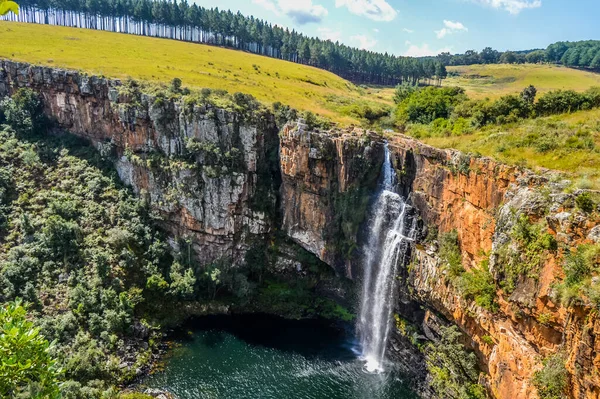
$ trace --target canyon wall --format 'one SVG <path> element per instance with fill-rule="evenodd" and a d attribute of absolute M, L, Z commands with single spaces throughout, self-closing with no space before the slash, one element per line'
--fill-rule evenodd
<path fill-rule="evenodd" d="M 147 198 L 155 209 L 161 212 L 166 228 L 176 236 L 192 241 L 194 249 L 206 263 L 225 256 L 239 262 L 252 238 L 263 236 L 272 231 L 275 220 L 278 183 L 278 130 L 271 114 L 261 114 L 248 118 L 241 112 L 234 112 L 202 104 L 187 103 L 174 99 L 142 93 L 135 84 L 129 84 L 74 72 L 3 61 L 0 65 L 0 96 L 28 86 L 41 94 L 46 113 L 60 128 L 88 139 L 108 158 L 113 159 L 122 181 L 133 188 L 136 193 Z"/>
<path fill-rule="evenodd" d="M 488 267 L 497 288 L 497 308 L 489 310 L 479 306 L 456 286 L 448 275 L 448 269 L 438 255 L 438 242 L 423 242 L 416 246 L 406 283 L 414 299 L 428 306 L 422 322 L 426 325 L 431 314 L 441 314 L 446 319 L 457 324 L 469 338 L 471 347 L 477 351 L 484 369 L 489 390 L 496 398 L 533 398 L 539 396 L 532 383 L 535 372 L 541 369 L 543 359 L 558 352 L 564 353 L 569 377 L 570 398 L 598 398 L 600 394 L 600 381 L 598 373 L 600 363 L 599 322 L 593 307 L 588 301 L 566 309 L 557 299 L 556 284 L 562 280 L 564 258 L 582 244 L 592 244 L 598 241 L 598 209 L 583 211 L 576 204 L 583 191 L 568 191 L 569 182 L 549 171 L 538 174 L 497 163 L 490 159 L 466 155 L 456 151 L 436 149 L 406 137 L 394 141 L 393 148 L 406 191 L 423 219 L 425 225 L 443 232 L 456 231 L 463 258 L 463 265 L 467 271 Z M 524 246 L 518 228 L 530 229 L 530 234 L 556 241 L 555 247 L 534 246 L 533 240 Z M 516 276 L 510 267 L 521 271 Z"/>
<path fill-rule="evenodd" d="M 376 187 L 383 158 L 383 138 L 357 129 L 323 132 L 311 131 L 302 121 L 279 129 L 272 114 L 264 109 L 249 112 L 242 106 L 225 109 L 205 103 L 157 94 L 145 94 L 136 84 L 89 76 L 79 73 L 0 60 L 0 96 L 15 92 L 18 88 L 29 87 L 42 94 L 46 114 L 63 129 L 91 140 L 103 155 L 114 161 L 121 179 L 162 214 L 163 224 L 173 235 L 190 241 L 198 257 L 207 263 L 225 257 L 241 263 L 252 242 L 282 232 L 335 269 L 338 275 L 356 279 L 360 274 L 360 246 L 371 197 Z M 583 211 L 577 200 L 583 192 L 567 190 L 569 185 L 553 172 L 536 174 L 487 159 L 430 147 L 404 136 L 396 136 L 389 142 L 402 191 L 419 213 L 421 230 L 411 255 L 413 261 L 403 269 L 396 312 L 419 327 L 424 337 L 436 339 L 431 333 L 440 322 L 456 323 L 465 334 L 468 345 L 477 352 L 489 391 L 497 398 L 535 398 L 539 396 L 531 380 L 549 354 L 563 352 L 569 376 L 570 398 L 600 398 L 600 340 L 600 323 L 590 301 L 583 300 L 565 307 L 557 298 L 556 283 L 563 279 L 565 257 L 580 245 L 600 241 L 597 209 Z M 439 252 L 439 234 L 456 231 L 466 273 L 487 267 L 496 288 L 495 307 L 482 307 L 453 281 Z M 398 329 L 392 339 L 391 352 L 404 354 L 401 359 L 417 359 L 406 364 L 423 370 L 423 354 L 406 347 Z M 526 242 L 519 228 L 551 243 Z"/>

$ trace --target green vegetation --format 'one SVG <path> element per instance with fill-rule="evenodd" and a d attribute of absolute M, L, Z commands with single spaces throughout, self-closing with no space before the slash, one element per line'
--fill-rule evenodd
<path fill-rule="evenodd" d="M 21 0 L 21 6 L 27 10 L 27 22 L 37 22 L 42 20 L 46 23 L 114 31 L 118 21 L 128 20 L 126 24 L 120 23 L 120 30 L 131 33 L 219 45 L 293 62 L 311 65 L 326 69 L 357 83 L 380 84 L 396 84 L 403 81 L 410 81 L 414 84 L 421 80 L 443 79 L 446 72 L 444 66 L 436 60 L 401 57 L 354 48 L 327 40 L 306 37 L 294 30 L 285 29 L 253 17 L 245 17 L 239 12 L 235 14 L 230 11 L 221 11 L 217 8 L 209 9 L 185 2 L 153 0 L 139 0 L 134 3 L 126 0 L 115 0 L 108 2 L 100 2 L 81 0 L 57 0 L 51 4 L 46 1 L 32 0 Z M 326 82 L 307 76 L 303 79 L 309 84 L 328 86 Z M 47 17 L 50 11 L 59 10 L 63 15 L 62 19 Z M 252 64 L 255 70 L 261 74 L 260 64 Z M 98 24 L 97 16 L 102 18 Z M 155 25 L 154 31 L 150 25 Z"/>
<path fill-rule="evenodd" d="M 375 95 L 369 95 L 366 89 L 356 86 L 332 73 L 312 67 L 224 48 L 160 39 L 89 30 L 30 24 L 0 22 L 0 32 L 3 38 L 0 57 L 35 64 L 79 70 L 98 75 L 126 80 L 130 78 L 141 81 L 159 84 L 170 84 L 176 77 L 192 90 L 205 88 L 250 94 L 265 104 L 279 102 L 304 111 L 308 110 L 341 123 L 358 123 L 362 117 L 342 108 L 341 103 L 352 109 L 352 104 L 362 107 L 367 106 L 376 111 L 391 104 L 391 100 Z"/>
<path fill-rule="evenodd" d="M 466 152 L 493 157 L 502 162 L 530 168 L 541 167 L 561 170 L 573 174 L 573 178 L 582 182 L 581 188 L 599 188 L 597 177 L 600 177 L 600 135 L 598 127 L 598 119 L 600 103 L 600 87 L 589 87 L 583 93 L 572 90 L 554 90 L 538 96 L 538 87 L 528 86 L 518 95 L 505 95 L 494 100 L 470 100 L 458 89 L 451 101 L 446 101 L 448 90 L 431 87 L 424 89 L 415 88 L 408 91 L 403 86 L 396 89 L 395 101 L 399 103 L 397 107 L 396 120 L 408 134 L 429 144 L 441 148 L 454 148 Z M 415 103 L 419 104 L 418 112 L 413 117 L 405 111 Z"/>
<path fill-rule="evenodd" d="M 399 86 L 395 97 L 395 101 L 399 101 L 399 104 L 396 115 L 398 123 L 416 123 L 427 124 L 432 122 L 437 119 L 445 119 L 449 118 L 454 106 L 466 99 L 463 89 L 457 88 L 446 88 L 428 87 L 421 89 L 415 89 L 411 92 L 407 94 L 407 89 L 403 86 Z"/>
<path fill-rule="evenodd" d="M 166 287 L 160 298 L 170 297 L 172 301 L 178 301 L 182 272 L 174 265 L 165 238 L 153 226 L 154 218 L 147 206 L 118 184 L 118 177 L 103 162 L 93 148 L 70 136 L 58 137 L 44 136 L 44 121 L 38 115 L 39 102 L 31 91 L 24 90 L 0 103 L 4 121 L 10 125 L 0 131 L 0 179 L 3 220 L 6 227 L 0 235 L 0 290 L 3 302 L 22 298 L 31 303 L 30 313 L 43 336 L 55 342 L 51 352 L 64 372 L 65 384 L 60 388 L 67 397 L 96 397 L 106 390 L 135 376 L 136 368 L 146 366 L 151 348 L 143 349 L 141 341 L 133 340 L 135 323 L 149 315 L 160 315 L 153 299 L 156 293 L 150 281 L 163 280 Z M 124 357 L 132 359 L 129 367 L 119 367 Z M 137 331 L 146 329 L 146 342 L 152 333 L 148 328 L 136 327 Z"/>
<path fill-rule="evenodd" d="M 460 249 L 457 230 L 453 230 L 453 231 L 441 234 L 439 238 L 440 247 L 439 248 L 439 257 L 446 262 L 447 269 L 449 278 L 452 279 L 461 275 L 465 270 L 462 264 L 462 255 Z"/>
<path fill-rule="evenodd" d="M 426 348 L 427 360 L 427 367 L 432 376 L 431 386 L 439 397 L 454 399 L 482 399 L 486 398 L 486 392 L 484 387 L 478 384 L 479 374 L 476 355 L 472 352 L 467 351 L 463 344 L 460 343 L 462 335 L 456 326 L 449 327 L 441 327 L 441 336 L 438 342 L 428 344 Z"/>
<path fill-rule="evenodd" d="M 4 398 L 16 398 L 51 399 L 60 397 L 59 388 L 60 370 L 55 359 L 51 355 L 50 343 L 41 335 L 39 328 L 34 327 L 33 323 L 27 320 L 26 310 L 19 301 L 6 303 L 0 307 L 0 396 Z"/>
<path fill-rule="evenodd" d="M 496 301 L 496 286 L 493 278 L 488 269 L 488 261 L 483 262 L 480 268 L 466 271 L 462 263 L 462 258 L 457 231 L 450 232 L 441 234 L 439 238 L 440 247 L 438 252 L 441 259 L 446 262 L 445 269 L 447 273 L 446 276 L 450 282 L 456 286 L 461 294 L 465 299 L 474 301 L 479 306 L 490 311 L 494 312 L 498 309 L 498 305 Z"/>
<path fill-rule="evenodd" d="M 600 271 L 600 245 L 595 245 L 580 245 L 574 250 L 566 254 L 563 266 L 565 277 L 563 281 L 557 285 L 557 294 L 559 298 L 565 306 L 569 306 L 589 303 L 600 310 L 600 283 L 592 277 Z"/>
<path fill-rule="evenodd" d="M 444 81 L 444 86 L 463 87 L 469 98 L 476 100 L 483 100 L 488 97 L 493 100 L 506 95 L 517 94 L 525 87 L 532 85 L 536 87 L 541 95 L 556 90 L 571 90 L 582 92 L 593 86 L 600 86 L 600 75 L 593 73 L 554 65 L 540 64 L 528 64 L 522 65 L 506 64 L 491 65 L 477 65 L 448 67 L 449 75 Z"/>
<path fill-rule="evenodd" d="M 515 288 L 521 278 L 527 278 L 538 279 L 540 270 L 543 265 L 548 253 L 557 251 L 558 245 L 554 236 L 547 232 L 547 222 L 543 219 L 536 223 L 532 223 L 527 215 L 522 214 L 520 215 L 515 215 L 515 223 L 511 233 L 512 241 L 514 245 L 507 243 L 496 251 L 498 271 L 502 274 L 501 284 L 505 291 L 510 294 Z"/>
<path fill-rule="evenodd" d="M 543 369 L 535 373 L 533 380 L 533 383 L 537 389 L 541 399 L 563 399 L 568 397 L 567 392 L 569 381 L 569 374 L 565 366 L 565 357 L 561 352 L 545 359 L 543 363 Z"/>
<path fill-rule="evenodd" d="M 494 279 L 489 271 L 487 261 L 482 264 L 480 269 L 476 269 L 463 273 L 457 281 L 456 283 L 462 295 L 467 299 L 474 300 L 477 305 L 483 308 L 493 312 L 497 311 L 499 306 L 496 300 L 496 287 Z"/>
<path fill-rule="evenodd" d="M 462 54 L 451 55 L 450 53 L 443 53 L 437 56 L 437 60 L 446 66 L 451 65 L 504 64 L 521 64 L 528 63 L 533 64 L 550 63 L 561 64 L 569 67 L 596 70 L 600 69 L 600 41 L 596 40 L 586 40 L 588 41 L 568 42 L 559 42 L 549 45 L 547 49 L 543 50 L 537 49 L 514 52 L 512 51 L 500 52 L 488 47 L 479 52 L 473 50 L 469 50 Z"/>
<path fill-rule="evenodd" d="M 414 325 L 397 314 L 394 314 L 394 318 L 396 327 L 399 333 L 410 341 L 412 345 L 416 347 L 421 350 L 423 345 L 419 338 L 420 335 L 419 328 Z"/>
<path fill-rule="evenodd" d="M 453 148 L 467 152 L 472 152 L 491 157 L 505 163 L 532 168 L 546 168 L 564 171 L 571 174 L 577 188 L 594 189 L 600 188 L 598 177 L 600 177 L 600 132 L 598 128 L 598 118 L 600 118 L 600 110 L 579 111 L 573 114 L 531 119 L 499 125 L 490 125 L 476 130 L 471 128 L 464 134 L 458 134 L 453 131 L 451 135 L 430 136 L 430 128 L 426 127 L 420 131 L 414 129 L 412 134 L 421 138 L 425 143 L 441 148 Z"/>

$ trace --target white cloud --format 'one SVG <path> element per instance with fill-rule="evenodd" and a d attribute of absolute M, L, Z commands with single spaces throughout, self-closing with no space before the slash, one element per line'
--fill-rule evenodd
<path fill-rule="evenodd" d="M 446 52 L 452 52 L 452 47 L 446 47 L 438 49 L 432 49 L 429 44 L 425 43 L 420 46 L 413 44 L 409 41 L 406 41 L 405 45 L 406 44 L 409 48 L 404 52 L 403 56 L 416 57 L 435 56 L 441 53 Z"/>
<path fill-rule="evenodd" d="M 377 40 L 371 38 L 365 35 L 355 35 L 350 38 L 353 42 L 359 43 L 357 44 L 358 48 L 368 50 L 375 46 L 377 44 Z"/>
<path fill-rule="evenodd" d="M 403 28 L 403 31 L 410 34 L 414 33 L 414 30 L 412 30 L 407 28 Z"/>
<path fill-rule="evenodd" d="M 498 9 L 502 9 L 507 11 L 512 14 L 518 14 L 525 9 L 529 9 L 538 8 L 542 6 L 542 0 L 472 0 L 473 2 L 484 5 L 492 7 Z"/>
<path fill-rule="evenodd" d="M 462 24 L 463 23 L 446 20 L 444 20 L 444 28 L 438 31 L 435 31 L 436 34 L 438 39 L 441 39 L 450 34 L 460 31 L 469 31 L 467 30 L 469 29 Z"/>
<path fill-rule="evenodd" d="M 376 21 L 383 21 L 388 22 L 394 20 L 398 13 L 386 0 L 336 0 L 335 4 L 337 8 L 343 7 L 347 7 L 350 12 L 356 15 L 363 16 Z"/>
<path fill-rule="evenodd" d="M 336 42 L 341 40 L 341 32 L 339 31 L 335 31 L 330 28 L 318 28 L 318 35 L 321 39 L 326 40 L 330 40 L 335 43 Z"/>
<path fill-rule="evenodd" d="M 379 33 L 379 29 L 375 28 L 372 30 L 376 33 Z"/>
<path fill-rule="evenodd" d="M 322 19 L 328 15 L 327 9 L 321 5 L 317 4 L 313 4 L 312 0 L 252 0 L 253 3 L 262 7 L 278 15 L 286 15 L 296 22 L 301 25 L 313 22 L 321 22 Z"/>

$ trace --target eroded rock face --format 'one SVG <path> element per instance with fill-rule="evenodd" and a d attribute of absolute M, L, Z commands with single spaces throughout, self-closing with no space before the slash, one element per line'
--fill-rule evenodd
<path fill-rule="evenodd" d="M 362 224 L 367 216 L 368 205 L 372 192 L 376 189 L 379 172 L 383 159 L 383 139 L 375 135 L 368 135 L 363 131 L 350 131 L 337 134 L 306 132 L 302 122 L 284 127 L 281 136 L 281 169 L 283 180 L 281 189 L 283 220 L 282 229 L 295 241 L 330 265 L 334 266 L 339 273 L 352 279 L 358 271 L 358 249 L 356 245 Z"/>
<path fill-rule="evenodd" d="M 492 312 L 477 306 L 473 300 L 464 298 L 447 276 L 443 262 L 437 255 L 435 244 L 417 245 L 406 283 L 413 298 L 458 325 L 471 341 L 469 345 L 479 353 L 482 369 L 487 373 L 486 382 L 491 394 L 497 398 L 535 398 L 539 396 L 532 382 L 535 372 L 542 368 L 542 359 L 561 350 L 566 354 L 571 398 L 600 398 L 598 324 L 596 313 L 589 304 L 567 309 L 557 301 L 554 285 L 563 278 L 562 264 L 567 253 L 580 245 L 595 242 L 600 221 L 578 209 L 574 202 L 580 192 L 568 194 L 563 191 L 568 184 L 551 182 L 557 178 L 549 172 L 541 176 L 483 158 L 473 158 L 452 150 L 439 150 L 405 137 L 394 142 L 398 166 L 403 172 L 404 188 L 428 227 L 436 227 L 442 232 L 457 230 L 465 269 L 479 268 L 481 262 L 489 259 L 489 269 L 498 287 L 503 287 L 506 279 L 506 260 L 499 255 L 503 249 L 516 247 L 514 228 L 520 216 L 524 215 L 531 224 L 540 222 L 557 243 L 557 250 L 542 252 L 539 268 L 518 280 L 513 289 L 498 289 L 497 296 L 499 311 Z"/>
<path fill-rule="evenodd" d="M 219 258 L 227 257 L 239 263 L 252 236 L 264 236 L 270 232 L 275 222 L 276 193 L 279 185 L 278 164 L 278 130 L 271 114 L 262 114 L 254 118 L 247 118 L 242 114 L 204 105 L 186 104 L 182 102 L 144 94 L 124 85 L 120 81 L 88 76 L 80 73 L 5 61 L 0 61 L 0 96 L 22 87 L 30 87 L 42 95 L 46 114 L 62 128 L 72 133 L 89 139 L 102 153 L 115 159 L 116 168 L 122 180 L 163 214 L 167 229 L 178 237 L 190 239 L 197 254 L 207 263 Z"/>

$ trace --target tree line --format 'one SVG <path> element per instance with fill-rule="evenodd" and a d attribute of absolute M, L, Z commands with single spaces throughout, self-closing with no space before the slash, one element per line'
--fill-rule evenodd
<path fill-rule="evenodd" d="M 516 52 L 510 51 L 501 52 L 488 47 L 479 52 L 470 49 L 463 54 L 457 54 L 453 55 L 447 52 L 439 54 L 435 59 L 445 66 L 476 65 L 477 64 L 520 64 L 529 63 L 533 64 L 542 63 L 553 63 L 575 68 L 582 68 L 594 70 L 600 70 L 600 41 L 596 40 L 587 40 L 589 41 L 569 42 L 559 42 L 549 45 L 547 49 L 541 49 L 521 51 Z"/>
<path fill-rule="evenodd" d="M 404 83 L 416 84 L 423 83 L 440 83 L 447 75 L 445 67 L 440 61 L 434 58 L 421 59 L 384 54 L 350 47 L 337 42 L 306 36 L 293 30 L 277 26 L 253 17 L 217 9 L 207 9 L 185 1 L 169 0 L 20 0 L 21 12 L 18 16 L 12 14 L 5 18 L 22 22 L 46 24 L 102 30 L 217 45 L 322 68 L 358 84 L 394 85 Z"/>

